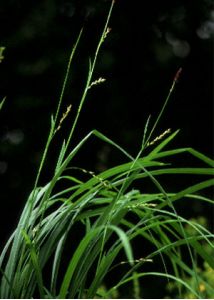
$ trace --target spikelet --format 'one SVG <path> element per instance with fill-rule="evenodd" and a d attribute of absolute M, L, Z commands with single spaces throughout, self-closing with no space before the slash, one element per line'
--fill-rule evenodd
<path fill-rule="evenodd" d="M 120 264 L 126 264 L 132 262 L 132 263 L 147 262 L 153 262 L 153 259 L 139 258 L 140 259 L 136 259 L 132 261 L 121 261 Z"/>
<path fill-rule="evenodd" d="M 63 122 L 68 115 L 71 110 L 72 105 L 70 104 L 67 108 L 65 113 L 63 113 L 63 115 L 59 122 L 59 124 L 56 130 L 55 129 L 55 133 L 60 130 L 61 127 Z"/>
<path fill-rule="evenodd" d="M 165 136 L 166 135 L 171 132 L 171 129 L 170 128 L 168 129 L 162 133 L 162 134 L 158 136 L 152 141 L 147 144 L 147 146 L 150 146 L 154 144 L 158 141 L 164 138 Z"/>
<path fill-rule="evenodd" d="M 103 186 L 107 188 L 111 188 L 111 187 L 110 183 L 106 180 L 104 180 L 93 172 L 94 171 L 89 171 L 85 169 L 81 169 L 83 173 L 85 173 L 91 175 L 92 177 L 97 179 Z"/>
<path fill-rule="evenodd" d="M 137 204 L 132 204 L 127 206 L 128 209 L 131 210 L 137 208 L 151 207 L 155 207 L 158 205 L 154 203 L 135 203 Z"/>
<path fill-rule="evenodd" d="M 89 87 L 87 88 L 89 89 L 93 86 L 100 84 L 106 81 L 106 79 L 101 77 L 91 83 Z"/>
<path fill-rule="evenodd" d="M 103 37 L 103 42 L 105 40 L 107 36 L 110 32 L 112 29 L 108 27 L 106 30 L 106 31 Z"/>

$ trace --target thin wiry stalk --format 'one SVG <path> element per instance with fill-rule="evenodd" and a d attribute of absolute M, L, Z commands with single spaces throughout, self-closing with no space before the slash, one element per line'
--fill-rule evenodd
<path fill-rule="evenodd" d="M 99 40 L 95 53 L 94 58 L 92 64 L 89 59 L 89 66 L 88 77 L 86 83 L 80 102 L 74 121 L 68 138 L 65 147 L 65 152 L 67 150 L 71 140 L 78 121 L 80 114 L 81 111 L 87 95 L 91 82 L 93 74 L 96 64 L 98 55 L 100 51 L 101 46 L 103 43 L 105 39 L 110 18 L 115 1 L 113 0 L 111 3 L 110 9 L 105 24 L 101 37 Z"/>

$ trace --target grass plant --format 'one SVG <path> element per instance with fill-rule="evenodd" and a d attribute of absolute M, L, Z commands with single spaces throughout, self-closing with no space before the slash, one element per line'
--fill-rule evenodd
<path fill-rule="evenodd" d="M 51 116 L 50 130 L 33 189 L 25 204 L 17 226 L 2 251 L 0 257 L 1 280 L 0 285 L 0 298 L 106 298 L 121 297 L 121 287 L 133 286 L 131 297 L 138 298 L 144 295 L 143 277 L 164 278 L 168 284 L 172 283 L 177 296 L 182 298 L 186 295 L 196 298 L 210 298 L 214 296 L 214 287 L 211 281 L 206 279 L 198 264 L 201 259 L 210 270 L 214 270 L 213 241 L 214 235 L 204 226 L 194 220 L 188 220 L 177 213 L 176 206 L 177 201 L 199 201 L 213 206 L 213 200 L 204 192 L 214 186 L 213 171 L 214 161 L 207 156 L 191 148 L 168 148 L 171 141 L 174 140 L 179 131 L 172 132 L 168 129 L 154 139 L 154 133 L 177 82 L 181 69 L 177 72 L 163 107 L 150 130 L 150 117 L 146 122 L 141 146 L 137 155 L 133 156 L 115 142 L 96 130 L 91 131 L 75 146 L 71 148 L 70 143 L 88 92 L 97 84 L 103 81 L 102 78 L 94 80 L 93 75 L 99 52 L 109 32 L 108 25 L 114 3 L 113 0 L 93 58 L 89 60 L 88 75 L 74 122 L 68 135 L 62 143 L 52 178 L 44 187 L 39 185 L 41 173 L 45 171 L 45 165 L 52 140 L 56 136 L 69 112 L 71 107 L 63 114 L 61 108 L 71 66 L 83 30 L 81 30 L 70 56 L 61 94 L 55 115 Z M 79 168 L 80 172 L 87 173 L 89 179 L 84 181 L 76 175 L 72 160 L 93 136 L 115 148 L 123 154 L 126 162 L 108 169 L 99 174 Z M 169 187 L 162 184 L 160 178 L 174 176 L 177 181 L 185 174 L 195 178 L 195 182 L 190 185 L 187 180 L 185 188 L 172 191 Z M 185 155 L 190 155 L 202 163 L 203 167 L 178 167 L 173 165 L 174 160 Z M 152 250 L 146 250 L 141 257 L 137 257 L 132 247 L 136 239 L 140 239 L 142 249 L 149 244 Z M 121 268 L 124 273 L 110 287 L 107 280 L 108 275 Z M 153 187 L 153 193 L 144 192 L 145 183 L 149 180 Z M 80 228 L 80 240 L 76 239 L 76 227 Z M 161 261 L 161 269 L 155 269 L 156 261 Z M 58 188 L 59 183 L 64 183 L 68 187 L 64 189 Z M 122 252 L 125 259 L 122 261 L 118 260 Z M 188 263 L 183 257 L 188 255 Z"/>

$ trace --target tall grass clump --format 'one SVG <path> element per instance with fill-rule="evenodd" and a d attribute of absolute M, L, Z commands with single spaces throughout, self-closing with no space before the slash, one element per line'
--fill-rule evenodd
<path fill-rule="evenodd" d="M 154 139 L 154 132 L 177 82 L 181 69 L 177 72 L 163 106 L 153 126 L 150 126 L 150 117 L 146 123 L 141 144 L 138 154 L 133 156 L 115 142 L 96 130 L 90 131 L 74 148 L 69 147 L 84 103 L 88 92 L 93 86 L 102 82 L 102 78 L 94 79 L 93 75 L 99 52 L 109 32 L 108 25 L 114 3 L 113 0 L 93 58 L 89 60 L 87 78 L 76 114 L 68 136 L 62 143 L 55 166 L 53 175 L 45 186 L 40 186 L 40 180 L 48 156 L 50 145 L 70 111 L 70 105 L 63 114 L 61 108 L 71 66 L 82 32 L 79 35 L 70 56 L 61 94 L 55 114 L 51 116 L 49 134 L 33 188 L 25 204 L 17 226 L 1 252 L 0 261 L 1 280 L 0 285 L 0 298 L 119 298 L 123 296 L 122 289 L 129 287 L 131 298 L 141 298 L 144 292 L 143 278 L 148 277 L 166 279 L 165 285 L 172 286 L 165 293 L 174 293 L 177 297 L 208 298 L 214 296 L 214 286 L 212 280 L 206 280 L 205 271 L 210 270 L 209 276 L 213 276 L 214 261 L 213 257 L 213 234 L 197 220 L 188 220 L 177 213 L 176 206 L 177 201 L 188 201 L 191 207 L 191 201 L 196 200 L 213 205 L 213 200 L 206 195 L 205 190 L 214 186 L 213 171 L 214 162 L 207 156 L 191 148 L 167 148 L 171 141 L 175 138 L 179 131 L 172 132 L 169 128 Z M 71 161 L 93 136 L 115 148 L 123 154 L 126 162 L 108 169 L 99 174 L 73 166 Z M 187 180 L 186 187 L 173 191 L 168 185 L 160 183 L 160 177 L 174 177 L 177 182 L 185 174 L 195 178 L 195 182 L 190 185 Z M 173 165 L 175 156 L 190 155 L 202 163 L 203 167 L 178 167 Z M 142 255 L 137 257 L 133 247 L 136 241 L 141 245 Z M 88 174 L 88 180 L 83 181 L 77 174 L 76 169 Z M 150 181 L 154 192 L 146 193 L 144 187 Z M 119 269 L 119 278 L 112 275 Z M 156 261 L 160 262 L 161 268 L 156 268 Z M 62 182 L 66 188 L 60 188 Z M 204 263 L 207 269 L 202 269 Z"/>

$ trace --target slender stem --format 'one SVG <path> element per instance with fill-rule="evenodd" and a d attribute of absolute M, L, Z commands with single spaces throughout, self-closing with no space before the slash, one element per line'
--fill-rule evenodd
<path fill-rule="evenodd" d="M 97 59 L 101 46 L 103 43 L 106 36 L 107 30 L 108 25 L 112 11 L 115 1 L 113 0 L 111 4 L 107 18 L 101 37 L 97 46 L 92 64 L 89 61 L 89 68 L 87 81 L 85 86 L 81 100 L 78 108 L 77 113 L 72 126 L 68 139 L 66 143 L 65 149 L 67 150 L 67 149 L 69 145 L 75 129 L 84 103 L 86 98 L 89 87 L 90 86 L 92 77 L 96 63 Z"/>
<path fill-rule="evenodd" d="M 100 48 L 105 38 L 109 21 L 111 14 L 114 2 L 114 0 L 113 0 L 110 8 L 104 28 L 100 39 L 97 47 L 95 53 L 94 59 L 92 64 L 93 65 L 89 64 L 89 71 L 87 80 L 85 88 L 75 117 L 69 136 L 65 146 L 64 154 L 62 160 L 62 162 L 66 152 L 66 151 L 69 145 L 78 120 L 80 115 L 81 110 L 85 100 L 91 81 L 97 58 Z M 58 115 L 60 110 L 61 104 L 63 97 L 70 69 L 71 62 L 77 46 L 82 33 L 82 30 L 81 30 L 74 47 L 70 56 L 66 73 L 59 102 L 57 109 L 56 115 L 54 119 L 52 119 L 52 123 L 50 132 L 46 146 L 44 152 L 36 180 L 34 189 L 34 193 L 35 193 L 35 189 L 38 183 L 38 182 L 43 165 L 46 158 L 50 143 L 54 135 L 55 131 L 55 126 Z M 48 202 L 45 202 L 43 212 L 41 216 L 39 224 L 39 229 L 41 225 L 41 222 L 44 216 L 44 212 L 46 211 L 47 203 Z M 32 200 L 32 204 L 33 206 L 33 202 Z M 32 199 L 34 198 L 33 196 Z"/>
<path fill-rule="evenodd" d="M 56 122 L 58 117 L 61 106 L 62 100 L 64 95 L 65 89 L 68 79 L 69 74 L 71 67 L 71 63 L 75 52 L 83 31 L 83 29 L 82 28 L 79 34 L 76 42 L 74 46 L 70 55 L 69 59 L 65 76 L 63 83 L 62 89 L 61 92 L 60 97 L 57 108 L 56 114 L 54 120 Z"/>
<path fill-rule="evenodd" d="M 57 108 L 55 117 L 51 119 L 51 128 L 49 134 L 44 151 L 42 157 L 37 174 L 37 176 L 34 185 L 34 190 L 35 190 L 38 184 L 38 183 L 44 163 L 46 159 L 50 144 L 53 138 L 55 131 L 56 124 L 61 106 L 63 97 L 65 92 L 66 85 L 68 81 L 68 78 L 71 67 L 71 63 L 73 59 L 75 52 L 81 36 L 82 34 L 83 29 L 82 28 L 75 43 L 71 53 L 69 59 L 67 67 L 65 76 L 63 81 L 63 85 L 62 87 L 60 96 Z M 34 198 L 33 196 L 32 199 Z"/>
<path fill-rule="evenodd" d="M 193 256 L 190 245 L 188 241 L 186 233 L 184 228 L 179 218 L 176 210 L 170 199 L 160 183 L 156 180 L 154 176 L 152 176 L 143 166 L 142 168 L 149 176 L 153 182 L 163 194 L 166 198 L 166 200 L 169 206 L 177 217 L 183 235 L 187 242 L 187 246 L 190 257 L 192 262 L 193 268 L 195 271 L 195 275 L 196 273 L 197 274 L 196 269 L 196 268 Z M 154 124 L 148 137 L 146 141 L 142 146 L 142 148 L 138 154 L 134 162 L 135 163 L 148 143 L 159 121 L 162 116 L 166 106 L 174 89 L 177 82 L 182 71 L 182 68 L 179 68 L 175 75 L 170 89 L 163 106 Z M 198 276 L 196 275 L 195 278 L 197 286 L 199 286 L 199 283 Z"/>
<path fill-rule="evenodd" d="M 163 106 L 162 107 L 162 108 L 154 124 L 146 141 L 142 146 L 144 148 L 145 148 L 149 141 L 160 120 L 167 105 L 173 91 L 175 87 L 175 83 L 176 84 L 179 77 L 182 71 L 182 68 L 179 68 L 175 75 L 170 89 Z"/>

